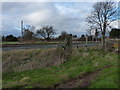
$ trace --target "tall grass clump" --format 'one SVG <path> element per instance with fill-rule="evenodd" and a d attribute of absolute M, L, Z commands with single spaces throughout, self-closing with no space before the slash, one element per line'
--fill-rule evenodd
<path fill-rule="evenodd" d="M 62 51 L 59 50 L 61 49 L 50 49 L 44 50 L 46 49 L 42 50 L 44 49 L 40 49 L 36 50 L 22 50 L 16 51 L 18 50 L 11 51 L 7 51 L 3 52 L 2 60 L 3 60 L 2 66 L 3 70 L 3 72 L 15 72 L 20 71 L 29 70 L 37 68 L 42 68 L 52 66 L 61 64 L 64 60 L 64 58 L 62 56 Z"/>

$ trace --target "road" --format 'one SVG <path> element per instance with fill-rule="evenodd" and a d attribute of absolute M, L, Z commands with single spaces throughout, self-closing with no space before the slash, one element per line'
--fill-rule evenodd
<path fill-rule="evenodd" d="M 54 48 L 58 46 L 58 44 L 3 44 L 2 46 L 2 50 L 5 51 L 11 50 L 15 50 L 28 49 L 43 49 Z M 88 46 L 86 47 L 96 46 L 100 44 L 98 43 L 87 43 L 89 44 L 81 43 L 73 43 L 73 47 L 78 47 L 76 46 L 81 47 L 85 47 Z"/>

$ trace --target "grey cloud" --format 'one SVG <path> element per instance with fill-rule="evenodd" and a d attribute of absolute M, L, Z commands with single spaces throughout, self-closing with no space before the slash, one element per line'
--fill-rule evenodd
<path fill-rule="evenodd" d="M 94 3 L 63 3 L 65 4 L 59 3 L 39 3 L 23 2 L 19 3 L 21 2 L 14 3 L 16 2 L 13 2 L 9 3 L 3 3 L 3 35 L 7 35 L 11 33 L 17 36 L 19 36 L 21 34 L 20 29 L 20 21 L 23 20 L 24 20 L 25 24 L 28 24 L 33 25 L 37 27 L 40 27 L 42 25 L 53 25 L 57 30 L 57 34 L 60 34 L 62 30 L 63 31 L 67 31 L 69 33 L 78 34 L 76 35 L 81 35 L 81 34 L 86 32 L 85 29 L 86 28 L 85 23 L 85 18 L 88 13 L 89 13 L 89 9 L 92 7 L 90 6 Z M 56 5 L 58 5 L 65 8 L 60 10 L 62 10 L 61 13 L 57 8 Z M 61 14 L 62 11 L 65 12 Z"/>

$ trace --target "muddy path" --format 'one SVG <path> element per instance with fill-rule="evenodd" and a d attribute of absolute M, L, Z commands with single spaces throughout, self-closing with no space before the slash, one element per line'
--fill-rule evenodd
<path fill-rule="evenodd" d="M 112 66 L 113 65 L 108 65 L 110 66 L 106 66 L 100 69 L 97 69 L 97 70 L 93 72 L 89 72 L 85 74 L 78 76 L 80 77 L 74 78 L 69 80 L 64 82 L 64 83 L 57 85 L 55 85 L 55 88 L 88 88 L 90 85 L 92 80 L 95 80 L 98 75 L 99 75 L 102 70 L 108 68 Z"/>

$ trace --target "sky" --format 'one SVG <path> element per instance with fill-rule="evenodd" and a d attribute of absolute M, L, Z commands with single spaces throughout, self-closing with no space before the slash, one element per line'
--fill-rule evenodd
<path fill-rule="evenodd" d="M 31 25 L 37 27 L 35 28 L 40 28 L 41 26 L 48 25 L 52 25 L 56 30 L 56 36 L 60 35 L 62 31 L 65 31 L 69 33 L 76 34 L 79 38 L 82 34 L 86 34 L 87 24 L 85 21 L 88 14 L 91 12 L 94 2 L 3 2 L 2 5 L 2 35 L 9 35 L 11 34 L 15 36 L 21 36 L 21 30 L 20 23 L 22 19 L 24 21 L 24 25 Z M 116 25 L 115 27 L 117 27 Z"/>

